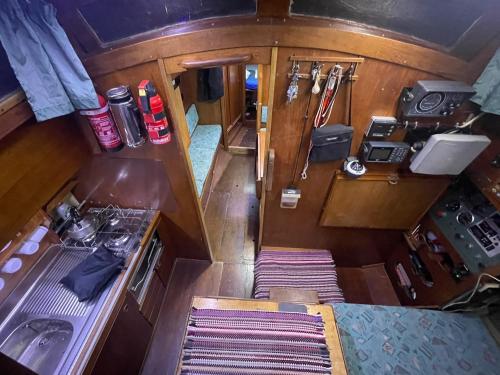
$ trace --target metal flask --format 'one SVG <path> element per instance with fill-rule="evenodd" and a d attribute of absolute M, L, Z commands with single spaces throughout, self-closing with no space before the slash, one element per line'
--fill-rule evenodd
<path fill-rule="evenodd" d="M 111 89 L 107 91 L 107 95 L 109 102 L 110 108 L 121 136 L 128 146 L 134 148 L 138 147 L 145 143 L 146 139 L 146 133 L 139 110 L 132 96 L 128 86 L 123 85 Z"/>

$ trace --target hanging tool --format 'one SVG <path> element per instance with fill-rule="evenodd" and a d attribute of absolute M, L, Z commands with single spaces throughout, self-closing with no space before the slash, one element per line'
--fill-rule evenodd
<path fill-rule="evenodd" d="M 323 66 L 323 65 L 316 61 L 316 62 L 313 63 L 311 73 L 311 77 L 314 84 L 312 88 L 311 93 L 315 95 L 319 93 L 321 89 L 320 86 L 321 70 Z"/>
<path fill-rule="evenodd" d="M 168 122 L 162 100 L 152 83 L 148 80 L 142 80 L 138 86 L 139 92 L 139 106 L 143 115 L 145 125 L 147 129 L 151 143 L 156 144 L 165 144 L 171 142 L 171 134 L 168 127 Z"/>
<path fill-rule="evenodd" d="M 298 62 L 297 61 L 293 61 L 292 66 L 292 75 L 290 84 L 287 90 L 287 103 L 291 103 L 293 100 L 297 98 L 298 94 L 298 90 L 299 72 L 300 66 Z"/>
<path fill-rule="evenodd" d="M 341 65 L 336 65 L 331 68 L 326 81 L 318 109 L 313 124 L 314 128 L 320 128 L 327 124 L 331 114 L 342 80 L 342 73 L 343 69 Z M 307 179 L 307 171 L 309 164 L 309 158 L 313 145 L 311 139 L 305 164 L 300 178 L 303 180 Z"/>
<path fill-rule="evenodd" d="M 328 75 L 321 99 L 319 107 L 317 111 L 316 116 L 314 122 L 314 127 L 316 128 L 324 126 L 328 121 L 330 117 L 334 104 L 337 94 L 341 84 L 343 75 L 342 74 L 343 68 L 339 65 L 335 65 L 330 71 Z"/>

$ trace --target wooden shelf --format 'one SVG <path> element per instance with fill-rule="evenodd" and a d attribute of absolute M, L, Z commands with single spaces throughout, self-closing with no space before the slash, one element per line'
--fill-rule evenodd
<path fill-rule="evenodd" d="M 307 79 L 312 80 L 311 75 L 312 74 L 306 73 L 299 73 L 297 75 L 299 79 Z M 357 80 L 359 78 L 358 75 L 353 75 L 348 77 L 348 80 L 353 81 Z M 320 74 L 320 80 L 323 80 L 328 78 L 328 75 L 326 74 Z M 293 73 L 288 73 L 287 75 L 289 79 L 290 78 L 293 76 Z"/>
<path fill-rule="evenodd" d="M 322 62 L 345 63 L 363 63 L 366 59 L 359 57 L 351 57 L 339 56 L 335 57 L 307 56 L 296 55 L 298 56 L 291 55 L 289 59 L 290 61 L 309 62 Z"/>

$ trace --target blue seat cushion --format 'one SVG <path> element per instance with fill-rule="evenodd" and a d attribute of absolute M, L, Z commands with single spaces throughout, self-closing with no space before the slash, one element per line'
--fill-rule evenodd
<path fill-rule="evenodd" d="M 186 118 L 190 137 L 191 136 L 195 130 L 199 120 L 199 117 L 195 104 L 192 104 L 186 113 Z"/>
<path fill-rule="evenodd" d="M 192 135 L 189 150 L 192 167 L 199 197 L 202 195 L 203 187 L 216 153 L 222 132 L 222 129 L 220 125 L 198 125 Z"/>
<path fill-rule="evenodd" d="M 434 374 L 498 374 L 500 363 L 500 349 L 479 317 L 475 316 L 405 307 L 401 307 L 339 303 L 333 305 L 337 324 L 342 344 L 344 356 L 349 374 L 355 375 L 370 374 L 403 374 L 407 375 Z"/>
<path fill-rule="evenodd" d="M 190 149 L 193 148 L 197 149 L 202 148 L 209 149 L 215 151 L 219 143 L 222 132 L 222 129 L 220 125 L 198 125 L 191 136 L 191 140 Z"/>

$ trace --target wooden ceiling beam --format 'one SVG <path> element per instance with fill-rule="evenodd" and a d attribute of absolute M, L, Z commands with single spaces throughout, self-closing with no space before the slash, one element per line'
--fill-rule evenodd
<path fill-rule="evenodd" d="M 383 36 L 361 33 L 336 27 L 310 26 L 296 27 L 295 22 L 289 19 L 286 23 L 274 24 L 252 24 L 237 26 L 215 25 L 208 33 L 206 29 L 190 31 L 183 34 L 171 35 L 120 48 L 87 58 L 84 63 L 90 74 L 94 77 L 161 58 L 165 58 L 201 52 L 233 48 L 256 47 L 286 47 L 309 48 L 337 51 L 393 63 L 453 79 L 469 80 L 470 63 L 452 56 L 444 52 L 406 42 L 391 39 Z"/>

